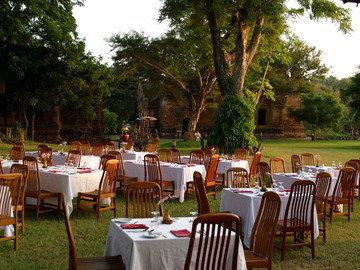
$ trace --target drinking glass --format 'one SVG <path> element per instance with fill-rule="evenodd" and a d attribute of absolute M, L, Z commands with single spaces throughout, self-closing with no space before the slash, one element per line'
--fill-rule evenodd
<path fill-rule="evenodd" d="M 280 182 L 279 183 L 278 191 L 280 192 L 284 192 L 284 189 L 283 184 L 284 183 Z"/>
<path fill-rule="evenodd" d="M 197 216 L 198 214 L 199 213 L 195 211 L 191 211 L 193 212 L 190 212 L 190 214 L 192 218 L 191 217 L 190 222 L 193 222 Z"/>

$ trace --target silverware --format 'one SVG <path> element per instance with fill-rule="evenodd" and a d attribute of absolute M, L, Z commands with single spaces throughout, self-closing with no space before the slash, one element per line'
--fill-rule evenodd
<path fill-rule="evenodd" d="M 134 222 L 134 223 L 131 224 L 135 224 L 139 222 L 137 221 Z"/>

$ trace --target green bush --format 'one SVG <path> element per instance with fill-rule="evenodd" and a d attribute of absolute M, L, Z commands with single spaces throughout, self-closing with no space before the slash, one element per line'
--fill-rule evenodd
<path fill-rule="evenodd" d="M 112 112 L 107 109 L 104 109 L 104 118 L 105 130 L 105 134 L 109 135 L 114 134 L 117 132 L 118 122 L 118 116 L 116 113 Z"/>
<path fill-rule="evenodd" d="M 220 106 L 216 115 L 214 126 L 209 135 L 208 145 L 217 146 L 223 151 L 229 153 L 233 153 L 234 150 L 239 147 L 253 147 L 256 143 L 256 139 L 254 135 L 255 126 L 254 119 L 254 103 L 247 98 L 236 96 L 226 96 L 223 102 Z"/>

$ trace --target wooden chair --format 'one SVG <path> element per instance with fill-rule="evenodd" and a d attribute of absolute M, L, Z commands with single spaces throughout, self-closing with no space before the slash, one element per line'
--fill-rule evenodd
<path fill-rule="evenodd" d="M 265 162 L 259 162 L 257 165 L 258 176 L 259 186 L 261 187 L 265 187 L 269 188 L 272 186 L 273 182 L 271 171 L 269 164 Z"/>
<path fill-rule="evenodd" d="M 24 188 L 24 184 L 23 177 L 21 173 L 17 173 L 13 174 L 1 174 L 0 177 L 0 226 L 4 226 L 13 225 L 14 229 L 14 235 L 10 236 L 6 236 L 0 237 L 0 242 L 4 241 L 13 240 L 14 242 L 14 249 L 17 250 L 18 242 L 18 212 L 12 210 L 12 205 L 16 209 L 21 202 L 21 193 Z"/>
<path fill-rule="evenodd" d="M 128 139 L 125 146 L 125 150 L 132 150 L 134 146 L 134 142 L 131 138 L 129 139 Z"/>
<path fill-rule="evenodd" d="M 228 169 L 226 173 L 227 186 L 229 187 L 236 188 L 245 188 L 249 187 L 249 176 L 247 170 L 243 168 L 238 167 L 235 167 Z"/>
<path fill-rule="evenodd" d="M 164 180 L 163 179 L 158 156 L 154 154 L 146 154 L 144 158 L 145 181 L 149 181 L 154 182 L 160 185 L 163 197 L 165 192 L 174 195 L 175 191 L 175 185 L 174 181 Z"/>
<path fill-rule="evenodd" d="M 301 180 L 293 183 L 291 189 L 283 220 L 279 220 L 278 225 L 278 229 L 281 233 L 278 235 L 281 239 L 281 244 L 280 248 L 281 252 L 281 261 L 285 260 L 284 259 L 286 249 L 292 248 L 307 247 L 311 248 L 311 253 L 313 260 L 315 257 L 314 222 L 314 201 L 316 189 L 314 181 L 308 180 Z M 286 239 L 290 236 L 294 237 L 294 244 L 287 244 Z M 310 234 L 310 242 L 306 243 L 305 234 Z"/>
<path fill-rule="evenodd" d="M 219 154 L 219 148 L 215 146 L 209 146 L 204 149 L 202 150 L 206 153 L 207 152 L 211 154 L 212 155 Z"/>
<path fill-rule="evenodd" d="M 44 144 L 39 144 L 37 150 L 38 148 L 38 156 L 41 157 L 42 149 L 47 148 L 48 148 L 48 145 Z"/>
<path fill-rule="evenodd" d="M 83 141 L 82 143 L 81 141 L 81 146 L 80 148 L 82 155 L 91 155 L 91 149 L 90 142 L 88 141 Z"/>
<path fill-rule="evenodd" d="M 205 155 L 205 153 L 201 150 L 193 150 L 192 152 L 191 150 L 189 162 L 191 164 L 204 165 Z"/>
<path fill-rule="evenodd" d="M 30 156 L 25 156 L 23 160 L 23 164 L 28 166 L 29 171 L 28 180 L 26 186 L 25 194 L 25 198 L 33 198 L 37 200 L 36 205 L 27 204 L 25 199 L 25 207 L 28 209 L 35 209 L 36 213 L 36 220 L 38 220 L 40 214 L 41 214 L 53 211 L 57 211 L 61 212 L 61 193 L 52 192 L 41 189 L 41 184 L 39 172 L 37 158 Z M 51 203 L 43 201 L 50 198 L 57 198 L 57 206 Z"/>
<path fill-rule="evenodd" d="M 210 160 L 209 165 L 207 169 L 204 185 L 207 192 L 207 195 L 212 195 L 214 198 L 215 200 L 216 196 L 216 187 L 221 185 L 221 184 L 216 182 L 217 176 L 217 170 L 220 158 L 220 156 L 218 155 L 213 155 Z M 211 187 L 212 191 L 208 191 Z"/>
<path fill-rule="evenodd" d="M 248 151 L 244 148 L 237 148 L 234 153 L 235 158 L 238 159 L 242 160 L 246 160 L 247 152 Z"/>
<path fill-rule="evenodd" d="M 154 153 L 157 151 L 158 146 L 156 142 L 150 142 L 146 144 L 145 148 L 145 152 Z"/>
<path fill-rule="evenodd" d="M 257 164 L 261 161 L 261 157 L 262 153 L 258 151 L 258 152 L 255 153 L 250 167 L 250 177 L 251 179 L 256 177 L 258 172 L 257 169 Z"/>
<path fill-rule="evenodd" d="M 292 171 L 293 173 L 297 173 L 297 172 L 301 171 L 302 168 L 300 156 L 298 155 L 292 155 L 291 158 Z"/>
<path fill-rule="evenodd" d="M 151 212 L 154 211 L 158 211 L 162 217 L 162 208 L 158 201 L 162 198 L 161 191 L 161 187 L 157 183 L 148 181 L 142 181 L 138 182 L 131 183 L 126 187 L 125 194 L 125 203 L 125 213 L 126 217 L 137 218 L 147 218 L 152 217 Z"/>
<path fill-rule="evenodd" d="M 70 144 L 70 150 L 77 150 L 81 152 L 81 143 L 78 141 L 72 141 Z"/>
<path fill-rule="evenodd" d="M 193 223 L 189 246 L 186 258 L 184 270 L 195 269 L 225 269 L 229 259 L 231 262 L 231 269 L 237 269 L 239 244 L 240 240 L 240 220 L 238 216 L 230 213 L 209 213 L 198 216 Z M 191 266 L 191 262 L 195 260 L 195 267 Z M 221 235 L 219 238 L 214 232 Z M 232 241 L 234 246 L 230 249 Z M 194 245 L 196 240 L 199 245 Z M 235 234 L 231 231 L 234 230 Z M 198 233 L 200 228 L 200 233 Z"/>
<path fill-rule="evenodd" d="M 167 163 L 171 162 L 171 150 L 169 149 L 159 149 L 158 152 L 159 161 L 162 162 L 169 162 Z"/>
<path fill-rule="evenodd" d="M 79 167 L 80 165 L 81 158 L 81 154 L 80 150 L 69 150 L 68 155 L 66 159 L 65 163 L 70 164 L 71 164 L 75 167 Z"/>
<path fill-rule="evenodd" d="M 316 179 L 316 187 L 315 202 L 318 218 L 322 224 L 322 228 L 319 228 L 319 231 L 322 233 L 323 237 L 323 241 L 325 244 L 326 240 L 326 223 L 327 205 L 327 201 L 329 192 L 331 185 L 332 178 L 330 174 L 325 172 L 321 172 L 317 174 Z"/>
<path fill-rule="evenodd" d="M 17 161 L 21 160 L 24 156 L 24 149 L 18 146 L 13 146 L 11 150 L 10 151 L 10 155 L 9 153 L 10 160 Z"/>
<path fill-rule="evenodd" d="M 92 148 L 91 154 L 95 156 L 99 156 L 99 157 L 103 155 L 104 153 L 105 155 L 105 150 L 103 145 L 101 144 L 94 144 L 90 147 Z"/>
<path fill-rule="evenodd" d="M 100 212 L 110 210 L 112 210 L 115 218 L 116 214 L 116 199 L 115 186 L 117 175 L 118 170 L 119 162 L 118 160 L 109 160 L 106 165 L 106 168 L 103 173 L 98 189 L 91 192 L 79 192 L 77 199 L 77 212 L 84 207 L 88 206 L 92 206 L 92 211 L 96 213 L 97 221 L 100 216 Z M 102 201 L 106 199 L 110 200 L 110 204 L 103 204 Z"/>
<path fill-rule="evenodd" d="M 327 202 L 330 207 L 330 211 L 328 215 L 330 219 L 330 223 L 332 223 L 335 207 L 339 205 L 347 206 L 347 212 L 338 212 L 337 215 L 344 215 L 348 216 L 348 221 L 350 221 L 352 203 L 353 201 L 354 187 L 356 172 L 354 168 L 349 167 L 345 167 L 340 170 L 338 178 L 332 195 L 328 197 Z"/>
<path fill-rule="evenodd" d="M 196 197 L 197 201 L 198 209 L 198 215 L 200 215 L 210 213 L 210 207 L 206 193 L 206 191 L 203 180 L 202 175 L 198 172 L 194 172 L 193 177 L 194 184 Z"/>
<path fill-rule="evenodd" d="M 262 197 L 260 206 L 254 225 L 252 229 L 251 238 L 250 249 L 245 251 L 245 255 L 246 265 L 248 269 L 257 268 L 261 268 L 272 269 L 273 244 L 279 217 L 281 206 L 281 200 L 278 194 L 274 192 L 266 192 Z"/>
<path fill-rule="evenodd" d="M 285 167 L 285 163 L 283 158 L 279 157 L 274 157 L 270 159 L 270 163 L 271 173 L 284 173 L 286 172 Z"/>
<path fill-rule="evenodd" d="M 345 163 L 345 167 L 354 167 L 352 168 L 356 169 L 356 180 L 354 185 L 354 198 L 356 198 L 357 197 L 360 201 L 360 159 L 352 159 Z M 354 162 L 356 162 L 358 166 L 354 165 Z M 357 195 L 355 192 L 355 191 L 357 191 Z"/>
<path fill-rule="evenodd" d="M 314 166 L 315 164 L 315 159 L 313 154 L 311 153 L 304 153 L 302 154 L 301 155 L 301 164 L 304 166 Z"/>
<path fill-rule="evenodd" d="M 21 164 L 13 164 L 10 169 L 10 174 L 19 173 L 23 175 L 22 179 L 24 186 L 21 190 L 20 195 L 20 199 L 18 203 L 15 207 L 15 211 L 19 214 L 17 215 L 20 220 L 17 224 L 21 228 L 21 232 L 23 232 L 25 227 L 25 186 L 26 186 L 28 179 L 29 173 L 29 169 L 27 165 Z"/>
<path fill-rule="evenodd" d="M 52 165 L 52 159 L 53 151 L 51 147 L 42 147 L 42 148 L 38 150 L 40 159 L 41 159 L 41 162 L 45 162 L 49 165 Z"/>
<path fill-rule="evenodd" d="M 106 164 L 109 160 L 113 159 L 117 159 L 118 158 L 114 155 L 108 154 L 104 155 L 103 154 L 100 158 L 99 167 L 97 167 L 101 170 L 105 170 L 106 166 Z"/>
<path fill-rule="evenodd" d="M 116 180 L 120 185 L 119 189 L 125 189 L 126 186 L 131 183 L 139 181 L 137 177 L 131 177 L 125 176 L 125 172 L 124 165 L 121 153 L 118 151 L 111 151 L 107 154 L 115 156 L 115 160 L 116 158 L 119 162 L 118 172 L 117 176 L 117 180 Z"/>
<path fill-rule="evenodd" d="M 180 164 L 181 162 L 181 154 L 179 150 L 175 148 L 172 148 L 170 149 L 171 153 L 171 158 L 170 162 Z"/>
<path fill-rule="evenodd" d="M 116 151 L 116 148 L 114 143 L 112 142 L 108 142 L 110 143 L 106 143 L 104 146 L 105 150 L 105 154 L 108 154 L 109 151 Z"/>
<path fill-rule="evenodd" d="M 100 270 L 124 270 L 126 269 L 121 256 L 105 257 L 82 258 L 78 258 L 76 252 L 76 246 L 69 218 L 69 215 L 66 203 L 65 202 L 64 194 L 61 194 L 62 207 L 63 209 L 66 228 L 69 245 L 69 270 L 89 270 L 93 269 Z"/>

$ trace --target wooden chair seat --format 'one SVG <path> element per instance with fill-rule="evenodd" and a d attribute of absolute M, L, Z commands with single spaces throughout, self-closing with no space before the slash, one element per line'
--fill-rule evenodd
<path fill-rule="evenodd" d="M 244 250 L 245 260 L 246 260 L 247 268 L 262 268 L 272 264 L 271 263 L 268 258 L 263 258 L 263 257 L 250 251 L 251 250 Z"/>
<path fill-rule="evenodd" d="M 115 256 L 113 257 L 104 257 L 84 258 L 77 258 L 76 264 L 77 270 L 112 270 L 125 269 L 125 265 L 121 257 L 122 256 Z"/>
<path fill-rule="evenodd" d="M 97 190 L 93 190 L 95 191 L 87 192 L 80 192 L 78 193 L 78 197 L 82 199 L 91 198 L 95 198 L 99 197 L 99 191 Z M 100 194 L 100 198 L 109 198 L 115 196 L 115 193 L 103 193 L 105 194 Z"/>
<path fill-rule="evenodd" d="M 56 197 L 60 197 L 61 194 L 60 193 L 52 192 L 44 190 L 40 190 L 39 192 L 26 192 L 26 197 L 34 198 L 38 198 L 42 199 Z"/>
<path fill-rule="evenodd" d="M 1 215 L 0 213 L 0 226 L 5 226 L 11 224 L 15 224 L 16 222 L 15 218 L 10 217 L 6 215 Z"/>

